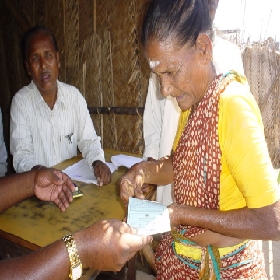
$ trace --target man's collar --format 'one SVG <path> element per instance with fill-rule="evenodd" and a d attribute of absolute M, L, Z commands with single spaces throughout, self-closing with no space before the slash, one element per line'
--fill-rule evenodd
<path fill-rule="evenodd" d="M 65 96 L 60 83 L 58 79 L 57 82 L 57 86 L 58 90 L 57 95 L 57 99 L 55 103 L 55 107 L 59 106 L 60 107 L 65 108 Z M 36 94 L 35 93 L 34 99 L 35 97 L 35 102 L 39 104 L 40 103 L 46 103 L 37 87 L 33 80 L 31 82 L 31 87 L 33 87 Z"/>

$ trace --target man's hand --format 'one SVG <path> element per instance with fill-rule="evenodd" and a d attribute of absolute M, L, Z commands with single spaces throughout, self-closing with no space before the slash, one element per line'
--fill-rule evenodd
<path fill-rule="evenodd" d="M 111 181 L 111 173 L 109 168 L 106 164 L 99 160 L 96 160 L 98 161 L 93 162 L 92 167 L 93 165 L 94 174 L 97 180 L 97 185 L 101 187 L 102 186 L 110 183 Z"/>
<path fill-rule="evenodd" d="M 73 190 L 74 192 L 75 187 L 73 183 L 69 177 L 64 173 L 60 171 L 53 168 L 44 168 L 39 170 L 38 169 L 34 182 L 34 193 L 36 197 L 44 201 L 53 201 L 60 209 L 63 213 L 69 206 L 69 202 L 73 201 L 72 194 Z"/>
<path fill-rule="evenodd" d="M 91 268 L 102 271 L 119 271 L 129 259 L 130 259 L 140 250 L 153 240 L 151 236 L 137 236 L 137 230 L 130 227 L 125 223 L 120 221 L 111 219 L 112 220 L 102 220 L 94 224 L 87 228 L 75 233 L 74 238 L 76 242 L 78 251 L 82 261 L 83 267 Z"/>

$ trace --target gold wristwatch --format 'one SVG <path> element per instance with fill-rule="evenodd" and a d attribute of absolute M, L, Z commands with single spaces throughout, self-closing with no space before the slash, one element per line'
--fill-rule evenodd
<path fill-rule="evenodd" d="M 68 252 L 70 263 L 70 271 L 69 278 L 72 280 L 79 280 L 82 275 L 82 264 L 77 250 L 75 241 L 72 236 L 72 234 L 68 234 L 70 235 L 67 235 L 62 238 L 65 243 Z"/>

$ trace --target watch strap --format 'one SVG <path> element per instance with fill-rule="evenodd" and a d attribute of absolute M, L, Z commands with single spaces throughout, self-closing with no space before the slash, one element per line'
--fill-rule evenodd
<path fill-rule="evenodd" d="M 82 275 L 82 265 L 77 249 L 75 241 L 71 233 L 68 235 L 67 235 L 62 238 L 64 242 L 68 252 L 70 263 L 70 271 L 69 278 L 72 280 L 79 280 Z"/>

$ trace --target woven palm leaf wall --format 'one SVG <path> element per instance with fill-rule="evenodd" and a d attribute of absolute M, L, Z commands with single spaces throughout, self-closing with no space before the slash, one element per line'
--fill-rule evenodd
<path fill-rule="evenodd" d="M 61 64 L 59 79 L 75 86 L 80 90 L 86 99 L 97 132 L 102 138 L 102 144 L 104 148 L 108 148 L 131 152 L 141 155 L 143 151 L 142 116 L 146 95 L 149 70 L 139 45 L 138 18 L 146 0 L 26 0 L 4 0 L 0 2 L 1 24 L 1 38 L 5 39 L 1 45 L 6 58 L 14 60 L 17 64 L 10 65 L 7 61 L 2 63 L 7 73 L 8 81 L 5 90 L 6 101 L 1 101 L 1 107 L 6 107 L 6 115 L 8 124 L 9 104 L 16 91 L 29 82 L 29 78 L 26 74 L 20 55 L 19 43 L 23 33 L 33 25 L 47 25 L 56 35 L 59 47 Z M 14 75 L 13 80 L 10 75 Z"/>
<path fill-rule="evenodd" d="M 143 55 L 139 41 L 138 21 L 142 13 L 143 7 L 148 0 L 1 0 L 0 5 L 0 67 L 1 96 L 0 103 L 3 113 L 3 119 L 6 143 L 9 148 L 9 108 L 12 97 L 22 86 L 28 84 L 29 80 L 22 62 L 19 44 L 23 33 L 31 26 L 41 24 L 48 26 L 56 35 L 60 51 L 60 59 L 62 64 L 59 76 L 60 80 L 78 87 L 87 100 L 91 115 L 98 134 L 102 137 L 103 147 L 132 152 L 142 155 L 143 149 L 142 116 L 146 95 L 149 70 Z M 263 44 L 256 44 L 245 48 L 243 55 L 244 66 L 252 91 L 260 106 L 265 126 L 265 133 L 271 157 L 275 167 L 280 167 L 279 96 L 279 56 L 270 41 Z"/>
<path fill-rule="evenodd" d="M 143 149 L 142 132 L 142 119 L 141 115 L 138 111 L 144 104 L 146 93 L 148 72 L 145 64 L 141 65 L 141 57 L 142 53 L 139 50 L 139 35 L 137 32 L 138 14 L 141 7 L 140 1 L 112 0 L 110 1 L 96 1 L 96 32 L 101 38 L 102 43 L 101 64 L 101 77 L 102 85 L 101 92 L 96 92 L 97 95 L 101 94 L 103 103 L 99 105 L 105 107 L 132 108 L 136 109 L 130 115 L 120 114 L 106 114 L 95 116 L 95 119 L 99 118 L 102 126 L 104 146 L 112 146 L 120 150 L 131 150 L 132 146 L 134 152 L 141 153 Z M 108 131 L 107 136 L 103 135 Z M 144 71 L 146 70 L 146 76 Z"/>
<path fill-rule="evenodd" d="M 247 46 L 244 50 L 243 56 L 244 70 L 250 85 L 251 90 L 260 108 L 263 120 L 266 139 L 268 146 L 271 159 L 275 168 L 280 168 L 280 53 L 275 50 L 275 44 L 271 39 L 263 43 L 256 43 L 250 46 Z"/>

